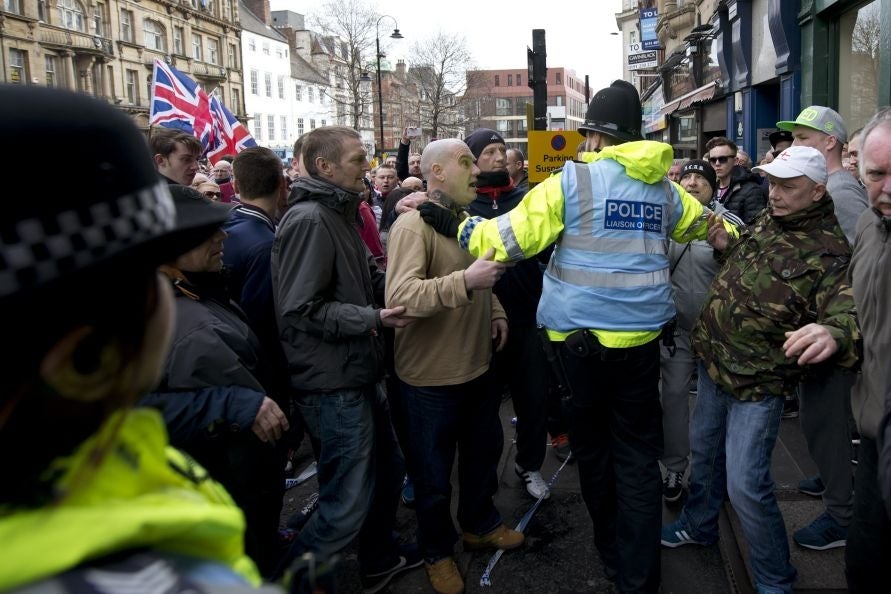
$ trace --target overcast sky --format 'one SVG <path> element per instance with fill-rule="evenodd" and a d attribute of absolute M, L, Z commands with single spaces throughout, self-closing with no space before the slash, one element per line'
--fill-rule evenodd
<path fill-rule="evenodd" d="M 482 0 L 446 0 L 434 3 L 424 0 L 376 2 L 378 13 L 394 16 L 405 39 L 393 42 L 387 55 L 392 58 L 406 57 L 414 42 L 432 36 L 439 30 L 446 33 L 463 35 L 480 69 L 526 68 L 526 48 L 532 46 L 532 29 L 546 29 L 547 64 L 548 68 L 563 67 L 573 69 L 582 81 L 589 74 L 592 93 L 622 76 L 622 59 L 621 36 L 609 34 L 618 31 L 614 15 L 621 10 L 621 0 L 585 0 L 578 2 L 513 3 Z M 289 10 L 306 15 L 312 14 L 322 3 L 317 0 L 271 0 L 271 10 Z M 381 23 L 382 44 L 386 32 L 391 32 L 392 21 L 385 19 Z"/>

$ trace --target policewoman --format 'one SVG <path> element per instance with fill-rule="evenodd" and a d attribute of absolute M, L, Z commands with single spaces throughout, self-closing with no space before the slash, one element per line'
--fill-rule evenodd
<path fill-rule="evenodd" d="M 594 525 L 595 542 L 608 578 L 615 579 L 620 592 L 657 592 L 660 580 L 661 477 L 658 463 L 664 446 L 659 398 L 660 335 L 675 315 L 669 276 L 668 238 L 683 242 L 706 238 L 711 211 L 665 177 L 674 158 L 671 145 L 640 139 L 641 107 L 637 89 L 621 79 L 594 95 L 580 130 L 587 135 L 582 162 L 572 162 L 530 191 L 514 210 L 491 220 L 473 216 L 460 223 L 437 212 L 444 210 L 422 208 L 422 216 L 439 231 L 457 236 L 460 245 L 478 257 L 493 247 L 497 261 L 514 262 L 534 256 L 556 240 L 556 247 L 545 273 L 537 317 L 555 348 L 564 378 L 572 393 L 572 454 L 578 461 L 582 492 Z M 730 234 L 737 236 L 731 225 L 725 224 Z"/>

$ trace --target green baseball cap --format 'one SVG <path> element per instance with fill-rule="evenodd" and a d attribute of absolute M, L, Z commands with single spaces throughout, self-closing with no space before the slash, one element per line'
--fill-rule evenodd
<path fill-rule="evenodd" d="M 842 143 L 846 143 L 848 138 L 847 130 L 843 120 L 838 112 L 828 107 L 814 105 L 803 109 L 795 121 L 781 121 L 776 123 L 777 128 L 783 130 L 792 131 L 795 126 L 804 126 L 835 137 Z"/>

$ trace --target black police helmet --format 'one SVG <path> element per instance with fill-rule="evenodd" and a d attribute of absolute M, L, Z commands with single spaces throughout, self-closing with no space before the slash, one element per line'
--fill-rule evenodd
<path fill-rule="evenodd" d="M 642 111 L 639 95 L 636 88 L 625 80 L 617 80 L 608 87 L 597 92 L 589 104 L 584 123 L 578 129 L 583 134 L 587 131 L 599 132 L 624 141 L 633 141 L 643 139 L 640 132 L 642 116 Z"/>

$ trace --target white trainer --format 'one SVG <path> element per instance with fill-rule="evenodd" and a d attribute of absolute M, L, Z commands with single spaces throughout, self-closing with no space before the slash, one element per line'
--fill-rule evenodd
<path fill-rule="evenodd" d="M 526 489 L 530 496 L 536 499 L 547 499 L 551 495 L 547 485 L 539 471 L 527 471 L 517 464 L 515 464 L 515 472 L 525 483 Z"/>

